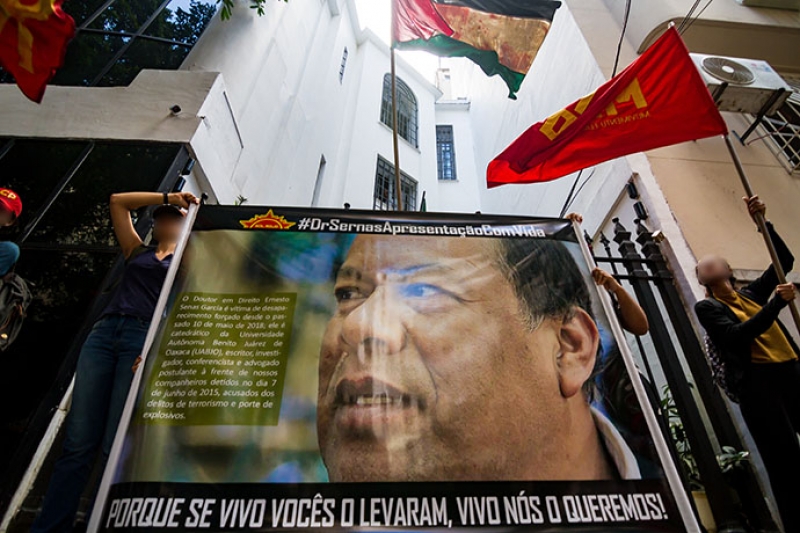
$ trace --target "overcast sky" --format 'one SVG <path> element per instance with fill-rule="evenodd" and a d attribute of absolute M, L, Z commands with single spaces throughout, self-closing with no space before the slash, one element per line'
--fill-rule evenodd
<path fill-rule="evenodd" d="M 355 0 L 359 19 L 361 26 L 369 28 L 388 44 L 390 40 L 391 30 L 391 0 Z M 400 52 L 398 53 L 426 78 L 432 82 L 435 80 L 435 73 L 438 66 L 438 58 L 425 52 Z"/>

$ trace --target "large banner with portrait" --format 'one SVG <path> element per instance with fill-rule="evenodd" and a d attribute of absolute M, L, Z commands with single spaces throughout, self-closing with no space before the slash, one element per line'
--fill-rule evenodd
<path fill-rule="evenodd" d="M 381 531 L 489 530 L 494 531 L 693 531 L 696 525 L 608 297 L 591 282 L 591 255 L 577 228 L 565 220 L 253 207 L 203 206 L 179 248 L 123 418 L 89 527 L 94 531 L 286 531 L 290 530 Z"/>

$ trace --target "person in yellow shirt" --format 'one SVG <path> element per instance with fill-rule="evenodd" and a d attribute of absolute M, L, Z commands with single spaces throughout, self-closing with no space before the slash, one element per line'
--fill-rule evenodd
<path fill-rule="evenodd" d="M 800 432 L 800 350 L 778 317 L 780 311 L 795 298 L 795 287 L 792 283 L 780 284 L 774 268 L 770 266 L 758 279 L 739 289 L 735 288 L 732 270 L 726 260 L 716 255 L 700 260 L 696 269 L 698 280 L 706 288 L 708 297 L 696 304 L 695 310 L 699 320 L 724 360 L 728 387 L 734 390 L 739 398 L 743 417 L 755 441 L 766 467 L 779 512 L 786 532 L 800 531 L 800 447 L 798 436 Z M 795 258 L 771 224 L 766 223 L 784 270 L 790 272 Z M 751 216 L 766 213 L 766 207 L 758 197 L 744 198 Z"/>

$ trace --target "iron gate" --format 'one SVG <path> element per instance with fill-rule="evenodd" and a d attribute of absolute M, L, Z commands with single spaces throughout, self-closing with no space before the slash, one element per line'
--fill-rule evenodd
<path fill-rule="evenodd" d="M 726 445 L 741 451 L 744 447 L 734 421 L 719 390 L 713 382 L 704 351 L 668 264 L 654 235 L 639 219 L 634 219 L 635 235 L 615 217 L 612 239 L 601 233 L 594 241 L 587 235 L 597 266 L 610 272 L 633 293 L 647 315 L 650 326 L 648 337 L 631 337 L 632 347 L 642 364 L 641 373 L 648 388 L 665 436 L 688 491 L 690 487 L 669 424 L 669 415 L 663 407 L 669 396 L 674 403 L 714 517 L 720 532 L 747 531 L 777 531 L 752 466 L 747 461 L 731 475 L 723 473 L 717 457 L 717 450 Z"/>

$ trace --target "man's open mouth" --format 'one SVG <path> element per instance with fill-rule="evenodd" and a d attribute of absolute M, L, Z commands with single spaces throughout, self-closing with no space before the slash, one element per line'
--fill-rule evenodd
<path fill-rule="evenodd" d="M 409 407 L 415 403 L 410 395 L 382 381 L 371 378 L 364 378 L 357 380 L 344 379 L 338 384 L 335 391 L 336 395 L 336 404 L 342 406 L 367 407 Z"/>
<path fill-rule="evenodd" d="M 335 412 L 334 419 L 337 427 L 346 435 L 360 439 L 365 438 L 372 439 L 389 437 L 393 435 L 406 435 L 420 424 L 420 415 L 424 410 L 424 403 L 421 399 L 387 383 L 371 377 L 363 377 L 352 379 L 342 379 L 335 388 L 335 399 L 333 405 Z"/>

